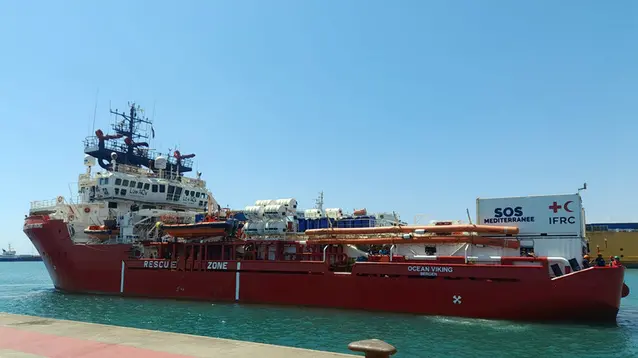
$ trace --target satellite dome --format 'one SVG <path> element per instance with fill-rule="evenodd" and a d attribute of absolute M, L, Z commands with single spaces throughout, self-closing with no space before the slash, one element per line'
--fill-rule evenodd
<path fill-rule="evenodd" d="M 84 156 L 84 165 L 88 167 L 91 167 L 96 165 L 96 159 L 88 154 Z"/>
<path fill-rule="evenodd" d="M 161 156 L 156 157 L 154 166 L 158 169 L 166 169 L 167 165 L 167 158 L 163 156 L 159 155 Z"/>

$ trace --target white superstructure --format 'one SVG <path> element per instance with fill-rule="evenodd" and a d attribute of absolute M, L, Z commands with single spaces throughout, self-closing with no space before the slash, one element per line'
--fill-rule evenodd
<path fill-rule="evenodd" d="M 208 211 L 216 212 L 221 209 L 217 202 L 207 189 L 205 181 L 198 178 L 189 178 L 177 175 L 160 177 L 151 171 L 136 167 L 113 163 L 113 171 L 104 170 L 92 173 L 92 169 L 95 164 L 95 159 L 87 155 L 83 161 L 87 169 L 86 173 L 79 175 L 78 186 L 78 196 L 71 198 L 60 196 L 52 200 L 31 202 L 30 214 L 46 214 L 55 219 L 62 219 L 69 223 L 69 230 L 74 242 L 86 242 L 91 240 L 84 230 L 90 226 L 104 225 L 105 220 L 115 220 L 119 226 L 130 226 L 127 220 L 131 213 L 135 213 L 135 218 L 140 220 L 140 213 L 185 217 L 193 220 L 197 214 L 204 214 Z M 120 236 L 124 242 L 132 233 L 122 232 Z M 147 226 L 150 230 L 154 222 L 149 221 Z"/>
<path fill-rule="evenodd" d="M 107 241 L 114 237 L 119 242 L 128 242 L 137 238 L 145 239 L 154 227 L 155 222 L 165 219 L 177 219 L 181 222 L 193 221 L 207 213 L 224 214 L 207 187 L 199 172 L 194 179 L 183 175 L 192 170 L 191 161 L 195 154 L 182 155 L 178 150 L 169 150 L 167 155 L 156 154 L 144 140 L 154 136 L 153 122 L 142 116 L 143 110 L 134 103 L 129 103 L 130 113 L 110 111 L 118 119 L 112 126 L 113 134 L 106 134 L 100 129 L 85 139 L 84 146 L 86 172 L 79 175 L 77 196 L 68 197 L 60 196 L 52 200 L 31 202 L 30 215 L 47 215 L 53 219 L 61 219 L 68 223 L 69 234 L 75 243 L 86 242 L 97 236 L 95 231 L 106 231 Z M 150 126 L 151 136 L 145 135 L 142 129 L 144 125 Z"/>

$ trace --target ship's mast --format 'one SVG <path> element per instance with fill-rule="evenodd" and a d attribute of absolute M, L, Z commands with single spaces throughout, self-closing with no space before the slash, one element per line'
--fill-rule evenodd
<path fill-rule="evenodd" d="M 130 141 L 124 141 L 127 146 L 126 155 L 127 163 L 132 156 L 136 139 L 148 139 L 147 135 L 138 133 L 139 125 L 143 123 L 152 125 L 152 122 L 145 117 L 138 117 L 138 111 L 143 112 L 139 105 L 129 102 L 128 105 L 130 106 L 129 115 L 127 115 L 124 111 L 120 113 L 117 109 L 114 111 L 110 109 L 110 113 L 114 114 L 123 118 L 122 122 L 113 124 L 112 127 L 115 132 L 127 138 L 130 138 Z"/>
<path fill-rule="evenodd" d="M 323 207 L 324 201 L 323 196 L 323 192 L 322 190 L 319 194 L 319 197 L 315 200 L 316 206 L 316 208 L 323 212 Z"/>
<path fill-rule="evenodd" d="M 106 134 L 99 128 L 95 133 L 95 137 L 91 136 L 85 140 L 85 153 L 97 159 L 99 166 L 106 170 L 111 170 L 113 159 L 118 164 L 139 167 L 146 167 L 156 172 L 155 159 L 162 157 L 149 148 L 149 143 L 143 140 L 149 138 L 148 133 L 141 128 L 143 124 L 150 125 L 150 137 L 155 138 L 152 120 L 145 117 L 141 108 L 133 102 L 128 102 L 129 109 L 128 113 L 109 109 L 110 113 L 116 115 L 116 121 L 111 126 L 116 134 Z M 188 154 L 182 155 L 178 150 L 170 151 L 163 159 L 166 165 L 165 172 L 170 173 L 175 173 L 179 176 L 186 172 L 192 171 L 192 159 L 196 154 Z M 123 139 L 123 143 L 119 140 Z"/>

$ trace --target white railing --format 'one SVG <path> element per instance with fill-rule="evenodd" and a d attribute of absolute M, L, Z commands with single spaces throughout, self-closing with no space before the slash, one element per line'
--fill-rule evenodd
<path fill-rule="evenodd" d="M 198 187 L 205 188 L 205 181 L 201 179 L 194 178 L 182 177 L 182 182 L 188 184 Z"/>
<path fill-rule="evenodd" d="M 64 197 L 57 197 L 53 199 L 47 200 L 36 201 L 32 201 L 30 205 L 31 210 L 47 208 L 52 208 L 59 204 L 61 205 L 65 204 L 72 205 L 78 204 L 80 201 L 80 195 L 72 197 L 69 201 Z"/>
<path fill-rule="evenodd" d="M 140 167 L 131 166 L 123 164 L 117 164 L 116 167 L 116 172 L 118 172 L 136 175 L 143 176 L 151 176 L 152 173 L 146 170 L 139 168 Z"/>
<path fill-rule="evenodd" d="M 55 207 L 57 204 L 57 200 L 55 197 L 54 199 L 48 200 L 36 201 L 32 201 L 30 206 L 31 210 L 38 209 Z"/>

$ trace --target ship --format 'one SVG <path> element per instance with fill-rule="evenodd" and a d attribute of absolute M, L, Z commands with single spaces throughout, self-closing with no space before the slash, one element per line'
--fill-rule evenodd
<path fill-rule="evenodd" d="M 29 255 L 21 254 L 23 255 L 18 255 L 15 250 L 14 251 L 9 243 L 8 249 L 2 249 L 2 253 L 0 255 L 0 262 L 5 262 L 10 261 L 10 262 L 33 261 L 42 261 L 42 258 L 38 255 Z"/>
<path fill-rule="evenodd" d="M 253 304 L 289 305 L 505 320 L 614 322 L 623 297 L 629 296 L 629 288 L 624 282 L 624 266 L 582 267 L 582 255 L 587 252 L 584 227 L 584 211 L 580 194 L 478 198 L 475 222 L 456 220 L 435 220 L 426 225 L 408 225 L 395 214 L 368 215 L 362 208 L 347 214 L 342 208 L 322 208 L 322 197 L 314 208 L 301 210 L 295 197 L 258 200 L 240 209 L 221 208 L 200 177 L 186 178 L 193 155 L 152 155 L 147 142 L 138 142 L 137 126 L 150 121 L 138 117 L 139 108 L 131 104 L 129 114 L 113 112 L 124 120 L 113 127 L 114 134 L 104 134 L 100 129 L 84 143 L 86 173 L 79 175 L 80 200 L 69 202 L 59 196 L 52 206 L 34 202 L 22 228 L 42 257 L 55 288 L 63 292 Z M 90 172 L 97 160 L 103 171 Z"/>

